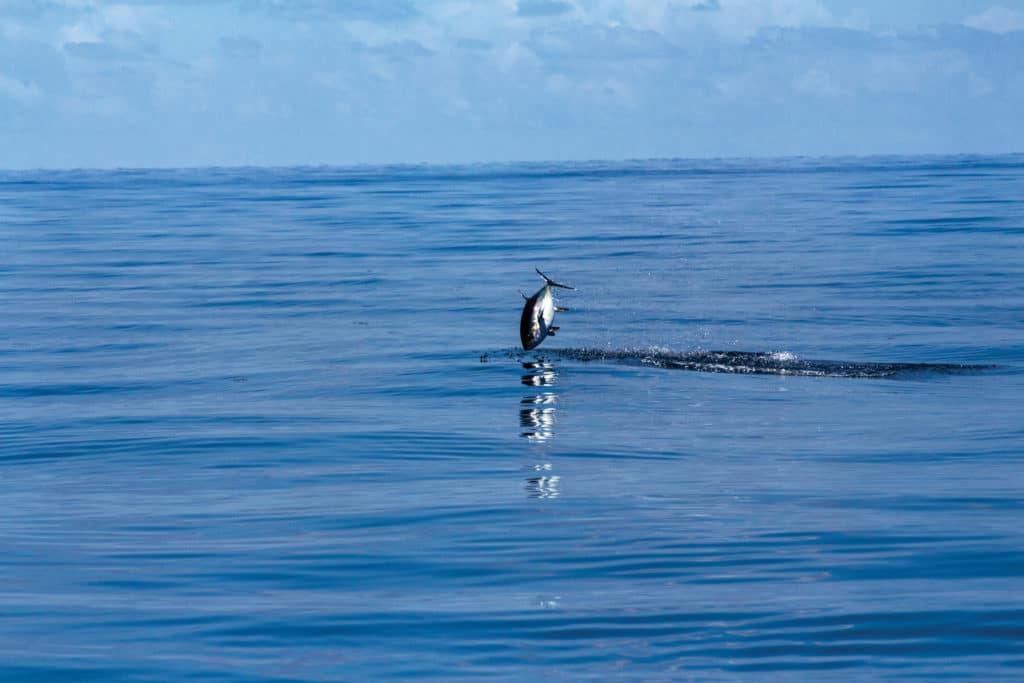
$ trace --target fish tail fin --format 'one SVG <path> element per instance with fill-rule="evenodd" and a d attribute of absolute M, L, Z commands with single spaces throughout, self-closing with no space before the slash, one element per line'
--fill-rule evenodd
<path fill-rule="evenodd" d="M 537 268 L 535 268 L 536 272 L 544 279 L 549 286 L 557 287 L 572 290 L 576 288 L 567 285 L 558 283 L 554 281 L 543 273 Z"/>

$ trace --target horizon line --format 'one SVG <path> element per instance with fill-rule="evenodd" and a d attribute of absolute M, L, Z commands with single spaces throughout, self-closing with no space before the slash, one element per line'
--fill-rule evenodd
<path fill-rule="evenodd" d="M 508 166 L 525 165 L 607 164 L 626 164 L 646 162 L 709 162 L 820 160 L 853 160 L 911 158 L 945 158 L 968 157 L 990 158 L 1024 156 L 1024 150 L 998 152 L 920 152 L 916 153 L 878 152 L 859 154 L 793 154 L 763 155 L 632 157 L 613 158 L 543 159 L 459 161 L 325 162 L 266 164 L 232 164 L 178 165 L 144 165 L 0 167 L 0 173 L 77 172 L 101 171 L 109 172 L 154 171 L 245 170 L 304 169 L 335 169 L 457 167 Z"/>

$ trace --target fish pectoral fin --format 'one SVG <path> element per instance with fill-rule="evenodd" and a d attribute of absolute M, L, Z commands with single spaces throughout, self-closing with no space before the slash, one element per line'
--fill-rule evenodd
<path fill-rule="evenodd" d="M 523 299 L 528 301 L 529 299 L 526 294 L 519 290 L 519 292 L 523 298 Z"/>
<path fill-rule="evenodd" d="M 561 328 L 557 326 L 553 326 L 548 329 L 548 335 L 550 336 L 554 336 L 555 331 L 556 331 L 560 329 Z"/>
<path fill-rule="evenodd" d="M 572 310 L 570 308 L 558 307 L 557 306 L 553 309 L 557 312 L 568 312 Z"/>

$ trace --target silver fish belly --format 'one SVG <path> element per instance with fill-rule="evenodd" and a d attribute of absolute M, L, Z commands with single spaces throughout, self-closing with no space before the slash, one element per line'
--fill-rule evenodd
<path fill-rule="evenodd" d="M 567 289 L 573 289 L 572 287 L 555 282 L 538 270 L 538 274 L 545 279 L 546 284 L 531 297 L 527 298 L 522 312 L 520 324 L 520 336 L 523 348 L 528 351 L 536 347 L 548 336 L 553 336 L 555 331 L 560 328 L 553 326 L 554 312 L 569 310 L 555 307 L 553 296 L 551 291 L 552 287 L 559 287 Z"/>

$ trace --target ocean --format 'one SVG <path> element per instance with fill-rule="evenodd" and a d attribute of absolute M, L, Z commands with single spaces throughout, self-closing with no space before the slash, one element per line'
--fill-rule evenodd
<path fill-rule="evenodd" d="M 688 680 L 1022 680 L 1024 666 L 1024 155 L 222 169 L 0 172 L 0 679 L 41 681 Z M 523 353 L 518 331 L 523 299 L 544 285 L 534 268 L 576 288 L 558 291 L 557 335 Z"/>

